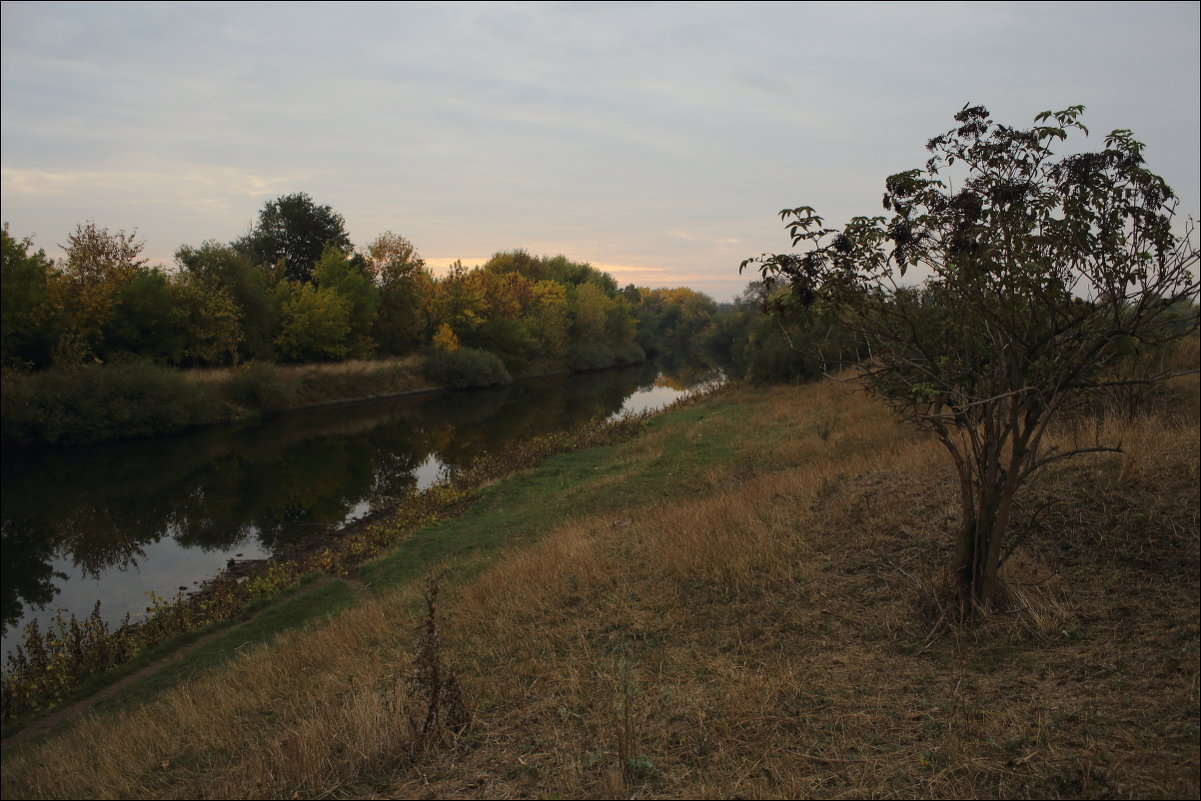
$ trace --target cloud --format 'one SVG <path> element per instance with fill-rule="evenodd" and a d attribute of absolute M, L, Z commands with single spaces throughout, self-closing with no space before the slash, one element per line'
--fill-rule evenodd
<path fill-rule="evenodd" d="M 267 197 L 303 190 L 342 213 L 360 242 L 389 227 L 411 238 L 422 252 L 477 254 L 518 247 L 595 263 L 634 265 L 627 274 L 738 283 L 737 264 L 746 254 L 788 246 L 775 211 L 805 203 L 836 224 L 877 209 L 884 176 L 925 162 L 924 141 L 950 126 L 952 114 L 966 101 L 983 102 L 1004 122 L 1024 126 L 1042 109 L 1084 102 L 1095 133 L 1128 126 L 1147 146 L 1148 163 L 1181 194 L 1185 211 L 1199 213 L 1197 4 L 789 4 L 290 4 L 4 4 L 0 33 L 0 125 L 4 214 L 16 233 L 49 231 L 60 237 L 82 219 L 102 218 L 147 232 L 148 249 L 169 254 L 178 244 L 240 235 Z"/>
<path fill-rule="evenodd" d="M 186 199 L 202 203 L 216 203 L 224 207 L 228 198 L 259 198 L 277 195 L 286 184 L 277 179 L 265 178 L 233 168 L 210 165 L 188 165 L 172 164 L 160 170 L 145 169 L 54 171 L 0 167 L 0 186 L 9 198 L 18 202 L 25 197 L 39 198 L 73 196 L 81 193 L 117 191 L 146 198 L 148 191 L 154 191 L 153 197 Z"/>

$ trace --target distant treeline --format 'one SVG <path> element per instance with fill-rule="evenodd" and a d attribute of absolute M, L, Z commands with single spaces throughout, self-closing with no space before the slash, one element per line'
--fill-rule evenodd
<path fill-rule="evenodd" d="M 65 259 L 55 262 L 4 229 L 3 365 L 18 370 L 138 361 L 185 367 L 232 365 L 247 361 L 306 363 L 405 355 L 430 348 L 449 354 L 463 348 L 489 352 L 511 372 L 553 368 L 593 369 L 645 359 L 636 342 L 636 310 L 607 273 L 563 257 L 540 257 L 521 251 L 497 254 L 485 264 L 471 269 L 456 263 L 445 277 L 435 278 L 409 240 L 388 231 L 359 252 L 352 248 L 341 215 L 300 193 L 267 202 L 251 232 L 228 245 L 212 241 L 178 248 L 174 270 L 148 265 L 134 236 L 82 224 L 67 238 Z"/>
<path fill-rule="evenodd" d="M 4 227 L 1 364 L 5 372 L 5 434 L 20 429 L 24 441 L 94 441 L 125 435 L 112 417 L 129 418 L 138 433 L 158 433 L 227 417 L 220 404 L 201 403 L 199 389 L 148 369 L 310 364 L 417 356 L 428 383 L 455 388 L 506 383 L 514 376 L 566 370 L 591 370 L 641 362 L 651 353 L 684 351 L 722 366 L 730 377 L 764 381 L 799 380 L 819 374 L 820 353 L 809 346 L 842 346 L 835 329 L 808 321 L 789 330 L 760 312 L 774 300 L 771 289 L 757 282 L 734 304 L 721 304 L 692 289 L 619 288 L 616 279 L 588 264 L 516 250 L 498 253 L 481 266 L 453 265 L 445 276 L 435 277 L 409 239 L 385 231 L 360 251 L 352 246 L 341 215 L 300 192 L 266 202 L 248 233 L 233 242 L 180 246 L 172 269 L 148 264 L 136 235 L 82 223 L 66 240 L 63 259 L 53 261 L 28 238 L 18 239 Z M 224 395 L 249 397 L 250 412 L 289 406 L 283 401 L 252 402 L 279 382 L 249 375 Z M 68 430 L 93 432 L 52 437 L 60 423 Z"/>

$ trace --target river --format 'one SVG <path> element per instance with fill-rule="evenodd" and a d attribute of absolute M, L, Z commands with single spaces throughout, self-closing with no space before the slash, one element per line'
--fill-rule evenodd
<path fill-rule="evenodd" d="M 674 366 L 662 369 L 650 363 L 632 368 L 524 380 L 500 389 L 437 393 L 278 414 L 254 425 L 217 426 L 188 434 L 86 448 L 5 455 L 2 486 L 2 585 L 3 651 L 7 655 L 30 619 L 44 626 L 59 612 L 83 618 L 100 600 L 103 617 L 111 623 L 143 614 L 153 593 L 164 598 L 194 587 L 222 570 L 230 558 L 260 559 L 296 539 L 310 537 L 314 528 L 331 530 L 436 481 L 447 470 L 464 466 L 477 455 L 532 436 L 565 430 L 619 413 L 662 407 L 690 388 L 714 377 L 703 369 Z"/>

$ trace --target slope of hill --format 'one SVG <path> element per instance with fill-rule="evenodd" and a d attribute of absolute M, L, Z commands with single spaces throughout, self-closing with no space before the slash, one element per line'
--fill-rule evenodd
<path fill-rule="evenodd" d="M 1096 454 L 1056 463 L 1025 490 L 1012 532 L 1017 548 L 1005 568 L 1012 604 L 978 626 L 931 635 L 957 512 L 953 470 L 937 443 L 895 422 L 881 405 L 843 384 L 728 390 L 658 416 L 636 440 L 557 457 L 487 488 L 462 516 L 417 533 L 400 551 L 362 569 L 354 607 L 168 689 L 78 722 L 42 741 L 5 750 L 3 797 L 837 797 L 1196 797 L 1198 793 L 1198 384 L 1194 375 L 1175 384 L 1133 418 L 1078 419 L 1055 432 L 1061 444 L 1097 437 L 1121 441 L 1124 454 Z M 434 598 L 419 578 L 444 558 L 449 570 Z M 459 544 L 446 551 L 421 550 L 433 542 Z"/>

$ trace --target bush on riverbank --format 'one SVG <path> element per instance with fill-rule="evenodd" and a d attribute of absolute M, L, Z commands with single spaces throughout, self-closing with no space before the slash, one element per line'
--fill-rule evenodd
<path fill-rule="evenodd" d="M 145 363 L 97 365 L 74 369 L 54 368 L 33 374 L 4 373 L 3 404 L 0 414 L 0 442 L 6 448 L 94 444 L 112 440 L 172 434 L 197 426 L 285 410 L 397 394 L 431 388 L 431 382 L 419 369 L 416 357 L 376 361 L 351 361 L 327 365 L 282 366 L 265 362 L 255 362 L 231 368 L 186 371 Z"/>
<path fill-rule="evenodd" d="M 422 367 L 423 372 L 439 385 L 457 389 L 493 387 L 511 383 L 512 379 L 502 360 L 492 352 L 461 347 L 452 351 L 433 349 L 427 352 Z"/>
<path fill-rule="evenodd" d="M 295 403 L 297 387 L 294 379 L 290 380 L 278 366 L 264 362 L 255 362 L 233 373 L 225 384 L 225 392 L 234 403 L 249 410 L 271 411 L 289 408 Z"/>
<path fill-rule="evenodd" d="M 281 365 L 268 362 L 253 362 L 234 367 L 185 371 L 148 363 L 95 365 L 74 369 L 53 368 L 39 373 L 4 372 L 3 405 L 0 415 L 0 443 L 6 448 L 93 444 L 111 440 L 172 434 L 197 426 L 250 417 L 266 413 L 443 388 L 484 388 L 508 384 L 514 379 L 496 353 L 469 348 L 452 351 L 431 350 L 425 355 L 379 360 L 353 360 L 331 364 Z M 635 343 L 613 346 L 601 344 L 582 349 L 569 365 L 575 370 L 593 370 L 642 363 L 646 355 Z M 542 359 L 527 364 L 527 374 L 556 372 L 565 366 L 561 360 Z"/>
<path fill-rule="evenodd" d="M 631 342 L 612 345 L 601 342 L 581 342 L 572 347 L 568 359 L 569 367 L 575 371 L 591 371 L 607 369 L 616 366 L 628 366 L 644 362 L 647 358 L 644 351 L 637 343 Z"/>
<path fill-rule="evenodd" d="M 223 416 L 222 402 L 205 387 L 189 381 L 179 372 L 143 363 L 117 365 L 91 366 L 70 370 L 54 370 L 28 375 L 5 374 L 0 411 L 0 440 L 5 446 L 56 445 L 86 445 L 114 439 L 152 436 L 174 432 L 216 421 Z"/>

